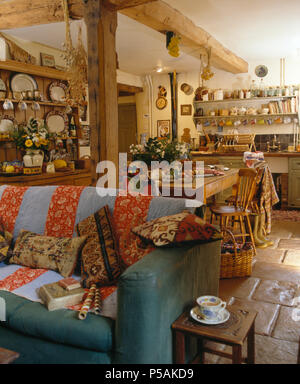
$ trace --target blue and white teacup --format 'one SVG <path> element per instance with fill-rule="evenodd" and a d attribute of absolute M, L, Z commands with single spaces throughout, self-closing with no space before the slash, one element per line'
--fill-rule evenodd
<path fill-rule="evenodd" d="M 197 299 L 197 303 L 199 307 L 201 315 L 204 319 L 210 321 L 214 321 L 218 319 L 219 315 L 221 315 L 224 310 L 226 307 L 226 302 L 223 301 L 219 298 L 215 296 L 202 296 Z"/>

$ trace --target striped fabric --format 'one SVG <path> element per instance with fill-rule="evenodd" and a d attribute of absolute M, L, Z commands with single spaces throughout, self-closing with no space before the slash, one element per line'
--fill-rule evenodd
<path fill-rule="evenodd" d="M 45 228 L 45 236 L 64 237 L 71 238 L 73 235 L 76 216 L 77 209 L 79 202 L 80 197 L 82 192 L 85 187 L 59 186 L 53 193 L 49 207 Z"/>
<path fill-rule="evenodd" d="M 138 198 L 135 202 L 135 198 L 118 198 L 111 196 L 99 197 L 97 187 L 65 186 L 20 187 L 0 186 L 0 216 L 7 228 L 13 235 L 15 241 L 21 229 L 27 230 L 39 234 L 45 234 L 49 236 L 70 237 L 75 236 L 75 226 L 80 222 L 104 207 L 108 205 L 112 214 L 115 212 L 117 221 L 117 230 L 121 238 L 121 249 L 126 251 L 124 260 L 128 266 L 135 262 L 140 258 L 137 254 L 138 245 L 135 239 L 131 239 L 129 224 L 135 224 L 141 220 L 145 222 L 164 215 L 179 213 L 185 208 L 185 199 L 167 199 L 147 197 Z M 7 265 L 0 263 L 0 290 L 6 290 L 33 301 L 40 301 L 36 291 L 38 287 L 60 280 L 62 276 L 55 272 L 29 268 L 15 265 Z M 115 301 L 117 286 L 101 287 L 101 295 L 104 300 L 103 304 Z M 126 249 L 130 242 L 130 249 L 136 251 L 131 254 Z M 143 249 L 144 254 L 148 253 L 150 249 Z M 81 276 L 73 276 L 79 280 Z M 132 245 L 129 240 L 133 240 Z M 75 307 L 71 309 L 79 309 Z"/>
<path fill-rule="evenodd" d="M 25 229 L 41 235 L 64 237 L 71 237 L 75 235 L 75 225 L 79 222 L 104 206 L 108 205 L 113 213 L 115 197 L 99 197 L 95 188 L 88 187 L 64 186 L 30 187 L 20 187 L 0 186 L 0 217 L 9 231 L 14 234 L 14 239 L 16 239 L 21 229 Z M 41 269 L 32 269 L 25 267 L 14 265 L 6 265 L 2 263 L 0 266 L 0 290 L 4 290 L 9 291 L 33 301 L 40 301 L 36 291 L 38 287 L 47 284 L 58 281 L 62 278 L 58 273 Z M 117 286 L 101 287 L 101 294 L 104 301 L 104 309 L 106 300 L 117 290 Z M 79 310 L 79 307 L 75 306 L 69 309 Z M 79 279 L 79 275 L 74 277 Z"/>
<path fill-rule="evenodd" d="M 0 206 L 0 217 L 1 221 L 5 227 L 5 229 L 11 233 L 13 233 L 15 225 L 16 220 L 19 214 L 19 212 L 23 199 L 23 197 L 28 188 L 29 187 L 22 187 L 8 186 L 3 192 L 1 197 Z"/>

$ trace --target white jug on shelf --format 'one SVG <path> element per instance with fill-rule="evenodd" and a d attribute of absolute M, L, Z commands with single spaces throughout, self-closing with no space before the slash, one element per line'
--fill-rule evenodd
<path fill-rule="evenodd" d="M 23 162 L 25 167 L 42 167 L 44 158 L 44 153 L 42 150 L 38 150 L 30 149 L 28 150 L 26 150 L 26 155 L 23 156 Z"/>

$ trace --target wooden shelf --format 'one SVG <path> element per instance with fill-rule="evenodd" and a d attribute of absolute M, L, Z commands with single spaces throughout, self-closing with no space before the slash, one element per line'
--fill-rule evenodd
<path fill-rule="evenodd" d="M 33 116 L 33 112 L 31 107 L 34 102 L 37 102 L 40 106 L 39 110 L 34 112 L 34 116 L 41 119 L 45 119 L 48 113 L 57 109 L 58 111 L 63 112 L 68 105 L 66 102 L 55 102 L 51 101 L 50 97 L 45 95 L 52 81 L 59 80 L 57 81 L 67 80 L 67 76 L 66 72 L 52 68 L 22 63 L 9 60 L 7 61 L 0 61 L 1 78 L 7 86 L 7 91 L 9 91 L 10 78 L 13 72 L 18 72 L 31 75 L 36 79 L 38 87 L 43 93 L 45 98 L 43 101 L 35 100 L 23 100 L 27 105 L 27 111 L 24 113 L 18 109 L 18 103 L 21 101 L 12 96 L 8 97 L 1 97 L 0 102 L 1 113 L 4 115 L 7 114 L 15 118 L 19 123 L 24 120 L 24 114 L 27 121 L 30 116 Z M 1 137 L 0 142 L 1 146 L 0 153 L 0 161 L 12 161 L 16 159 L 22 161 L 22 153 L 16 146 L 13 139 Z M 73 117 L 77 132 L 76 136 L 70 137 L 76 149 L 73 154 L 76 160 L 78 160 L 79 152 L 79 139 L 81 135 L 79 111 L 79 106 L 73 106 L 71 114 Z M 14 109 L 10 111 L 3 110 L 3 102 L 8 98 L 13 102 Z M 65 148 L 67 137 L 62 138 Z"/>
<path fill-rule="evenodd" d="M 286 113 L 282 114 L 278 113 L 279 114 L 269 114 L 249 115 L 242 115 L 222 116 L 194 116 L 194 120 L 213 120 L 232 119 L 237 119 L 254 118 L 258 119 L 260 118 L 275 117 L 294 116 L 294 117 L 298 116 L 298 113 Z"/>
<path fill-rule="evenodd" d="M 254 97 L 246 99 L 228 99 L 218 100 L 200 101 L 194 100 L 194 104 L 204 104 L 217 103 L 236 102 L 242 102 L 261 101 L 276 101 L 285 99 L 289 99 L 298 96 L 292 95 L 294 96 L 283 96 L 263 97 Z"/>
<path fill-rule="evenodd" d="M 8 70 L 14 72 L 19 72 L 37 76 L 60 80 L 67 80 L 67 73 L 63 71 L 52 68 L 41 66 L 23 63 L 15 61 L 9 60 L 5 61 L 0 61 L 0 69 Z"/>
<path fill-rule="evenodd" d="M 78 140 L 78 139 L 77 135 L 76 137 L 71 136 L 69 137 L 57 137 L 57 139 L 64 140 L 70 139 L 74 140 Z M 14 140 L 10 138 L 6 139 L 1 139 L 0 137 L 0 142 L 14 142 Z M 50 139 L 51 141 L 51 138 Z"/>
<path fill-rule="evenodd" d="M 32 104 L 32 103 L 36 102 L 41 105 L 47 106 L 62 107 L 67 107 L 68 104 L 66 103 L 61 103 L 49 101 L 45 101 L 31 100 L 22 100 L 8 99 L 14 103 L 18 103 L 21 101 L 23 101 L 28 104 Z M 0 102 L 4 102 L 7 98 L 6 99 L 2 98 L 0 98 Z M 74 108 L 78 108 L 76 105 L 75 107 L 71 107 Z"/>

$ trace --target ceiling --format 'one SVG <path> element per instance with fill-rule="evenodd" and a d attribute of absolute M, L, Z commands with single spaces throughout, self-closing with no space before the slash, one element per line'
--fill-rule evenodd
<path fill-rule="evenodd" d="M 212 35 L 226 47 L 247 61 L 296 56 L 300 54 L 300 0 L 294 0 L 242 0 L 163 0 L 180 11 Z M 185 72 L 199 69 L 199 60 L 181 52 L 180 58 L 173 58 L 167 54 L 165 36 L 121 14 L 118 14 L 117 49 L 121 70 L 138 75 L 154 72 L 156 66 L 162 66 L 166 72 L 175 69 L 179 72 Z M 65 28 L 64 23 L 51 24 L 12 30 L 6 32 L 26 40 L 37 41 L 60 49 L 65 37 Z M 72 22 L 73 39 L 76 43 L 77 22 Z"/>

